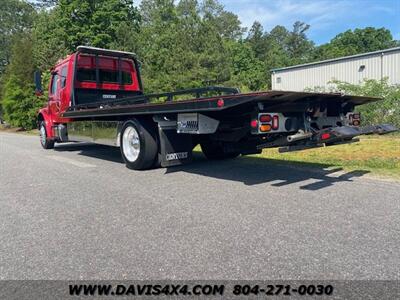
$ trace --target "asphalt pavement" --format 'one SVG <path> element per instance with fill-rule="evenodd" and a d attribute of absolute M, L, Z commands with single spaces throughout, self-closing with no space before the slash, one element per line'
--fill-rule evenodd
<path fill-rule="evenodd" d="M 259 279 L 400 279 L 400 183 L 370 178 L 363 169 L 347 173 L 320 165 L 312 167 L 297 167 L 266 159 L 246 158 L 217 162 L 206 161 L 199 153 L 193 164 L 176 168 L 134 171 L 125 168 L 117 148 L 85 144 L 71 144 L 57 145 L 55 150 L 42 150 L 38 137 L 18 134 L 0 133 L 0 279 Z"/>

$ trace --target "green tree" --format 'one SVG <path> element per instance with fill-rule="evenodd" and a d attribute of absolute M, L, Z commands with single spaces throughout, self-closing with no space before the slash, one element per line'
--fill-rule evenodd
<path fill-rule="evenodd" d="M 66 56 L 69 53 L 73 51 L 67 47 L 64 41 L 65 39 L 65 32 L 58 22 L 58 13 L 56 9 L 50 10 L 43 10 L 39 13 L 37 18 L 36 18 L 32 34 L 34 47 L 33 48 L 33 58 L 35 61 L 38 68 L 43 71 L 48 70 L 61 58 Z"/>
<path fill-rule="evenodd" d="M 32 24 L 35 13 L 34 8 L 30 4 L 25 1 L 19 0 L 3 0 L 2 2 L 0 13 L 0 99 L 3 92 L 4 78 L 3 74 L 10 61 L 11 53 L 11 46 L 15 36 L 30 29 Z M 1 102 L 0 104 L 0 116 L 1 114 Z"/>
<path fill-rule="evenodd" d="M 19 0 L 2 0 L 2 3 L 0 11 L 0 76 L 3 72 L 10 59 L 11 53 L 10 45 L 12 44 L 13 37 L 17 34 L 25 31 L 31 28 L 35 14 L 34 9 L 32 5 L 25 1 Z"/>
<path fill-rule="evenodd" d="M 259 22 L 255 22 L 251 28 L 247 37 L 245 40 L 250 46 L 254 52 L 257 59 L 263 62 L 264 66 L 264 72 L 269 75 L 265 77 L 265 84 L 258 87 L 258 89 L 266 86 L 270 86 L 270 70 L 276 68 L 298 64 L 307 62 L 312 58 L 312 54 L 314 47 L 314 43 L 308 39 L 306 33 L 310 26 L 302 22 L 297 21 L 293 25 L 292 31 L 290 31 L 283 26 L 276 26 L 269 32 L 265 32 L 262 26 Z"/>
<path fill-rule="evenodd" d="M 267 84 L 269 75 L 265 68 L 265 64 L 260 60 L 256 56 L 253 50 L 249 44 L 243 41 L 236 42 L 231 40 L 228 45 L 228 50 L 230 54 L 230 58 L 232 71 L 232 77 L 230 81 L 231 85 L 239 87 L 243 91 L 253 91 L 267 88 Z"/>
<path fill-rule="evenodd" d="M 145 0 L 141 2 L 140 10 L 143 20 L 140 36 L 140 42 L 141 48 L 138 54 L 143 62 L 143 74 L 146 91 L 151 92 L 197 87 L 209 84 L 223 84 L 230 79 L 230 64 L 226 52 L 225 41 L 235 35 L 235 29 L 221 31 L 217 21 L 223 15 L 223 11 L 215 7 L 215 1 L 208 1 L 200 3 L 194 0 L 183 0 L 176 4 L 171 0 Z"/>
<path fill-rule="evenodd" d="M 316 60 L 328 59 L 338 57 L 351 55 L 381 50 L 397 46 L 398 42 L 394 40 L 390 30 L 383 28 L 379 28 L 367 27 L 362 29 L 348 30 L 335 36 L 329 43 L 320 46 L 315 49 L 314 58 Z"/>
<path fill-rule="evenodd" d="M 291 64 L 299 64 L 307 62 L 311 59 L 311 54 L 314 48 L 314 43 L 307 38 L 306 33 L 311 26 L 300 21 L 296 21 L 293 25 L 293 30 L 287 35 L 286 43 L 288 54 L 291 59 Z"/>
<path fill-rule="evenodd" d="M 75 50 L 78 45 L 88 45 L 98 47 L 109 48 L 114 47 L 126 49 L 133 47 L 132 38 L 127 38 L 133 36 L 138 31 L 140 18 L 138 11 L 130 0 L 59 0 L 54 8 L 49 10 L 42 10 L 35 23 L 34 36 L 34 41 L 35 45 L 34 54 L 40 68 L 46 69 L 55 63 L 56 60 Z"/>
<path fill-rule="evenodd" d="M 265 60 L 266 55 L 268 50 L 268 41 L 264 32 L 264 29 L 262 25 L 257 21 L 253 23 L 253 24 L 249 31 L 249 33 L 245 41 L 249 44 L 258 59 Z"/>
<path fill-rule="evenodd" d="M 203 20 L 211 24 L 222 38 L 236 40 L 240 39 L 245 31 L 245 29 L 241 27 L 241 23 L 237 15 L 231 12 L 224 10 L 224 7 L 215 0 L 204 0 L 200 7 L 200 14 L 203 15 Z"/>
<path fill-rule="evenodd" d="M 275 26 L 270 32 L 265 34 L 265 38 L 267 46 L 263 59 L 265 66 L 265 71 L 268 75 L 266 80 L 268 87 L 271 87 L 271 79 L 270 72 L 272 69 L 287 66 L 289 66 L 293 64 L 292 58 L 289 53 L 288 48 L 287 41 L 289 38 L 290 32 L 283 26 Z"/>
<path fill-rule="evenodd" d="M 161 90 L 170 90 L 174 84 L 172 74 L 176 72 L 179 77 L 178 69 L 178 65 L 175 64 L 176 56 L 180 54 L 178 48 L 174 47 L 175 42 L 179 36 L 177 32 L 178 22 L 177 14 L 173 0 L 142 0 L 140 7 L 140 11 L 142 18 L 141 34 L 138 41 L 141 47 L 138 52 L 140 59 L 143 63 L 143 74 L 144 85 L 147 91 L 154 92 Z M 176 81 L 180 81 L 179 79 L 175 77 Z M 192 67 L 189 64 L 188 68 Z"/>
<path fill-rule="evenodd" d="M 38 109 L 44 104 L 43 98 L 39 98 L 34 95 L 34 87 L 32 82 L 33 74 L 35 67 L 32 58 L 32 41 L 29 34 L 19 34 L 13 45 L 11 53 L 11 61 L 6 70 L 4 83 L 4 89 L 2 99 L 2 106 L 5 120 L 13 126 L 21 127 L 27 129 L 35 128 L 35 122 Z"/>

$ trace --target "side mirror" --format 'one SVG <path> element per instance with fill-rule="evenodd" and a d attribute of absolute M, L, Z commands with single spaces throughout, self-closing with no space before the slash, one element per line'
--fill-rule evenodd
<path fill-rule="evenodd" d="M 35 71 L 34 73 L 35 91 L 36 96 L 42 96 L 43 94 L 42 86 L 41 73 L 40 71 Z"/>

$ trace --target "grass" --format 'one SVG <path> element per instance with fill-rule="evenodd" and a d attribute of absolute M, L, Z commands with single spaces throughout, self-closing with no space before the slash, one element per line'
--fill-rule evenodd
<path fill-rule="evenodd" d="M 306 163 L 315 164 L 325 164 L 334 167 L 339 167 L 346 171 L 361 170 L 369 171 L 371 175 L 376 175 L 380 177 L 387 177 L 400 179 L 400 135 L 389 135 L 387 136 L 369 136 L 361 137 L 360 142 L 351 144 L 326 147 L 287 153 L 278 153 L 278 149 L 264 149 L 262 153 L 252 156 L 262 159 L 270 159 L 283 161 L 292 164 L 302 164 Z"/>
<path fill-rule="evenodd" d="M 3 125 L 5 124 L 0 124 L 0 131 L 5 132 L 15 133 L 19 133 L 31 135 L 39 135 L 39 133 L 37 129 L 25 130 L 23 128 L 15 127 L 10 127 Z"/>

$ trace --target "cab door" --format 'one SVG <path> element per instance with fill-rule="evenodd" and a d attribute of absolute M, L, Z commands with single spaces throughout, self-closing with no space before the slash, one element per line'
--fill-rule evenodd
<path fill-rule="evenodd" d="M 49 105 L 51 113 L 55 118 L 56 122 L 62 122 L 62 120 L 57 120 L 61 117 L 59 115 L 67 109 L 69 104 L 68 98 L 67 87 L 66 87 L 68 71 L 67 68 L 67 63 L 56 68 L 52 74 L 49 95 Z"/>
<path fill-rule="evenodd" d="M 59 71 L 60 70 L 56 69 L 52 72 L 49 94 L 49 107 L 50 113 L 53 117 L 57 118 L 58 114 L 60 110 L 60 78 Z"/>

